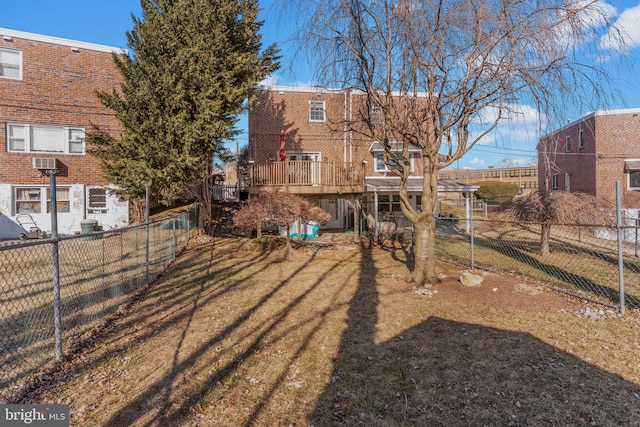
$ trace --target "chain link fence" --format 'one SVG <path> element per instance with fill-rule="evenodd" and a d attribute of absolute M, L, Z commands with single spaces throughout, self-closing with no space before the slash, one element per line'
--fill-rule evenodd
<path fill-rule="evenodd" d="M 138 290 L 160 275 L 186 246 L 191 230 L 197 222 L 197 209 L 193 207 L 181 214 L 147 224 L 110 231 L 60 238 L 57 243 L 51 240 L 33 241 L 0 247 L 0 399 L 7 397 L 20 381 L 56 359 L 56 332 L 61 329 L 63 351 L 68 350 L 73 343 L 115 313 Z M 54 256 L 58 256 L 59 288 L 60 296 L 58 330 L 54 313 Z"/>
<path fill-rule="evenodd" d="M 484 269 L 505 272 L 530 278 L 579 296 L 616 308 L 640 308 L 640 237 L 638 227 L 621 226 L 618 240 L 618 227 L 551 224 L 549 229 L 548 254 L 542 255 L 542 224 L 530 223 L 514 223 L 486 220 L 458 220 L 437 220 L 436 254 L 439 258 L 474 268 L 478 267 Z M 624 293 L 625 307 L 621 306 L 620 290 Z"/>

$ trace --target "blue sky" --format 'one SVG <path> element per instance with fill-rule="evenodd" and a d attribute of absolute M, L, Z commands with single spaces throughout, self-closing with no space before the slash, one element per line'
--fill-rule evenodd
<path fill-rule="evenodd" d="M 141 12 L 139 0 L 111 0 L 107 1 L 87 0 L 18 0 L 5 2 L 0 13 L 0 27 L 46 35 L 118 47 L 126 47 L 126 34 L 132 27 L 131 15 L 140 16 Z M 504 158 L 516 164 L 526 164 L 536 157 L 535 147 L 540 135 L 535 124 L 535 110 L 523 105 L 524 121 L 504 128 L 473 149 L 459 162 L 459 166 L 476 169 L 498 164 Z M 623 26 L 628 36 L 627 42 L 630 49 L 628 65 L 618 72 L 619 88 L 625 95 L 624 102 L 611 108 L 640 108 L 640 71 L 638 63 L 640 58 L 640 0 L 620 0 L 603 3 L 609 7 L 611 20 Z M 293 29 L 289 23 L 294 21 L 292 16 L 284 16 L 276 0 L 264 0 L 260 3 L 264 10 L 261 18 L 265 21 L 262 31 L 264 44 L 277 43 L 281 48 L 284 56 L 283 69 L 270 79 L 274 84 L 303 86 L 314 84 L 303 66 L 292 70 L 289 66 L 291 46 L 290 39 Z M 245 132 L 239 136 L 239 146 L 246 145 L 246 117 L 241 119 L 239 126 Z M 603 49 L 602 55 L 616 55 L 612 50 Z M 566 117 L 574 121 L 580 117 Z M 235 142 L 229 145 L 235 150 Z"/>

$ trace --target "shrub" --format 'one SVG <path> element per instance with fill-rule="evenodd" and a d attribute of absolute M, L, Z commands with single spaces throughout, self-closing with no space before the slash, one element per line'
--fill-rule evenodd
<path fill-rule="evenodd" d="M 480 187 L 475 193 L 476 197 L 487 202 L 491 201 L 494 202 L 503 203 L 511 200 L 518 194 L 518 186 L 512 183 L 497 181 L 484 181 L 482 182 L 474 183 Z"/>

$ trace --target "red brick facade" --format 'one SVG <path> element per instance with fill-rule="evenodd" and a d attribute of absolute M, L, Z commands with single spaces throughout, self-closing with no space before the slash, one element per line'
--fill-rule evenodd
<path fill-rule="evenodd" d="M 96 95 L 96 91 L 109 91 L 119 87 L 120 75 L 112 55 L 116 48 L 5 29 L 0 29 L 0 216 L 6 217 L 0 230 L 0 239 L 13 239 L 20 235 L 21 227 L 17 224 L 28 215 L 46 232 L 51 232 L 52 222 L 50 208 L 50 178 L 33 167 L 34 159 L 56 159 L 56 176 L 57 224 L 60 235 L 81 232 L 81 223 L 85 220 L 96 220 L 105 230 L 128 225 L 128 203 L 108 193 L 109 182 L 102 176 L 99 160 L 87 154 L 83 136 L 95 126 L 117 137 L 121 129 L 114 113 L 103 106 Z"/>
<path fill-rule="evenodd" d="M 0 48 L 22 52 L 22 79 L 0 78 L 0 183 L 23 184 L 39 184 L 48 182 L 48 178 L 40 177 L 38 171 L 32 168 L 32 157 L 56 157 L 60 171 L 57 179 L 60 184 L 82 183 L 96 185 L 108 184 L 100 174 L 98 160 L 84 154 L 38 153 L 9 152 L 7 145 L 7 123 L 37 124 L 82 127 L 88 131 L 93 123 L 110 132 L 117 133 L 119 128 L 113 113 L 102 106 L 95 94 L 96 90 L 110 90 L 118 85 L 119 73 L 114 63 L 111 52 L 112 48 L 84 43 L 32 35 L 13 31 L 0 30 Z"/>
<path fill-rule="evenodd" d="M 287 153 L 308 152 L 320 152 L 322 161 L 330 161 L 340 164 L 360 164 L 366 160 L 365 176 L 384 176 L 382 172 L 375 172 L 375 163 L 374 156 L 370 149 L 374 141 L 358 132 L 358 116 L 364 104 L 363 95 L 345 90 L 332 91 L 323 89 L 305 88 L 270 88 L 263 90 L 258 90 L 256 94 L 256 105 L 249 115 L 249 158 L 257 163 L 267 162 L 271 159 L 277 160 L 279 147 L 280 132 L 284 130 L 286 137 L 285 149 Z M 323 101 L 327 117 L 324 122 L 314 122 L 310 120 L 310 102 Z M 421 159 L 418 155 L 414 159 L 414 175 L 421 175 Z M 350 130 L 349 123 L 353 123 L 354 128 Z"/>
<path fill-rule="evenodd" d="M 542 138 L 538 147 L 539 179 L 540 190 L 568 190 L 572 192 L 582 192 L 592 194 L 615 203 L 617 180 L 621 183 L 623 208 L 640 208 L 640 192 L 628 189 L 628 175 L 625 171 L 625 160 L 640 158 L 640 109 L 602 111 L 593 113 Z M 558 184 L 553 188 L 554 183 Z"/>

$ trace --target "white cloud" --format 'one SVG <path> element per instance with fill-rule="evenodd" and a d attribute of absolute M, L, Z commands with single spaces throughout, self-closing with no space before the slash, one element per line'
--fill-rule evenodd
<path fill-rule="evenodd" d="M 640 46 L 640 5 L 624 10 L 617 18 L 610 29 L 601 39 L 601 47 L 607 49 L 617 51 L 624 51 L 628 49 L 632 49 Z"/>
<path fill-rule="evenodd" d="M 485 162 L 483 159 L 475 158 L 468 162 L 468 165 L 470 165 L 470 167 L 481 167 L 485 166 Z"/>
<path fill-rule="evenodd" d="M 576 48 L 592 41 L 597 37 L 597 31 L 600 31 L 608 25 L 608 22 L 618 14 L 616 7 L 605 1 L 601 0 L 575 0 L 564 3 L 566 10 L 559 14 L 559 24 L 554 30 L 557 43 L 556 47 L 571 48 Z"/>
<path fill-rule="evenodd" d="M 496 144 L 505 145 L 518 146 L 535 144 L 540 134 L 540 129 L 545 117 L 536 109 L 528 105 L 520 104 L 509 104 L 504 106 L 502 119 L 496 128 L 490 133 L 484 136 L 477 144 L 483 146 Z M 493 123 L 497 118 L 498 112 L 498 108 L 488 108 L 483 111 L 480 119 L 475 123 Z M 483 127 L 482 125 L 477 125 L 472 133 L 471 137 L 477 136 Z"/>

